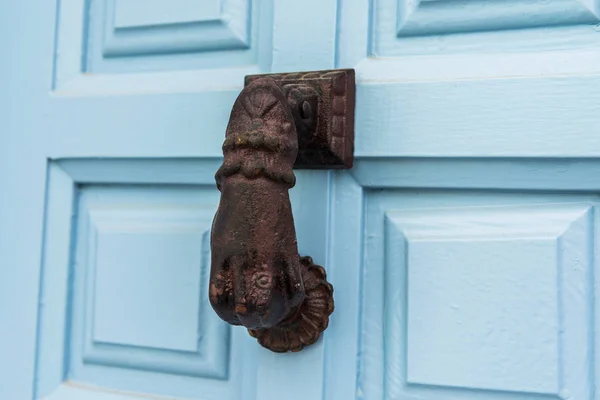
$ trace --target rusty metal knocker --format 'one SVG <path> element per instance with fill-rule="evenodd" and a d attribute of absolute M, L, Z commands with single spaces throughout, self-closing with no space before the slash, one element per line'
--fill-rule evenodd
<path fill-rule="evenodd" d="M 354 89 L 354 70 L 333 70 L 301 73 L 246 76 L 246 84 L 233 106 L 223 145 L 224 161 L 215 176 L 221 197 L 211 230 L 211 267 L 209 297 L 211 305 L 220 318 L 233 325 L 243 325 L 261 345 L 275 352 L 297 351 L 315 342 L 326 328 L 334 308 L 332 285 L 327 281 L 324 268 L 313 263 L 312 258 L 299 256 L 295 230 L 288 190 L 296 184 L 293 168 L 351 168 L 353 159 Z"/>

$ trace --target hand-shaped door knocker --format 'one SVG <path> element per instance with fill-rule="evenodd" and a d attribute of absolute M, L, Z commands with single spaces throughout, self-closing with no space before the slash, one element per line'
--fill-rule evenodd
<path fill-rule="evenodd" d="M 295 230 L 288 190 L 296 184 L 293 168 L 351 168 L 353 159 L 354 70 L 334 70 L 315 72 L 249 76 L 243 89 L 233 106 L 223 146 L 224 162 L 215 175 L 221 198 L 211 231 L 211 269 L 209 295 L 211 305 L 220 318 L 233 325 L 243 325 L 261 345 L 275 352 L 298 351 L 315 342 L 326 328 L 334 308 L 332 285 L 327 282 L 324 268 L 313 263 L 312 258 L 299 256 Z"/>

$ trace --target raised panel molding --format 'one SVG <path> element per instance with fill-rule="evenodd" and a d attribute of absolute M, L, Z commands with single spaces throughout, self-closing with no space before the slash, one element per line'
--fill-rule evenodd
<path fill-rule="evenodd" d="M 40 298 L 35 398 L 62 400 L 85 397 L 127 400 L 147 396 L 231 400 L 240 398 L 240 393 L 249 390 L 247 384 L 254 380 L 246 351 L 253 349 L 239 345 L 241 341 L 250 341 L 243 329 L 235 332 L 212 312 L 208 303 L 208 276 L 210 265 L 209 231 L 218 201 L 210 160 L 196 161 L 198 175 L 190 182 L 186 164 L 147 159 L 135 168 L 135 160 L 103 161 L 72 160 L 64 170 L 59 162 L 50 162 L 49 168 L 45 239 L 49 246 L 44 249 Z M 142 164 L 158 172 L 154 183 L 144 176 Z M 129 173 L 127 184 L 121 179 Z"/>
<path fill-rule="evenodd" d="M 242 86 L 244 75 L 270 71 L 272 62 L 273 24 L 273 1 L 227 0 L 194 1 L 190 0 L 157 0 L 149 2 L 134 0 L 74 0 L 67 2 L 59 2 L 53 89 L 59 93 L 90 95 L 114 93 L 126 94 L 162 91 L 185 92 Z"/>
<path fill-rule="evenodd" d="M 398 0 L 397 37 L 423 36 L 509 30 L 589 24 L 597 24 L 600 20 L 594 3 L 586 4 L 580 0 L 555 0 L 543 1 L 509 0 L 500 1 L 486 0 Z"/>
<path fill-rule="evenodd" d="M 372 44 L 370 51 L 374 57 L 386 58 L 413 55 L 441 55 L 474 54 L 480 55 L 518 53 L 529 51 L 537 52 L 582 49 L 598 49 L 600 45 L 597 39 L 597 25 L 600 21 L 600 11 L 597 0 L 509 0 L 505 1 L 485 0 L 372 0 L 373 14 L 370 27 Z M 472 61 L 462 68 L 468 68 Z"/>
<path fill-rule="evenodd" d="M 365 171 L 341 171 L 334 174 L 331 223 L 337 235 L 332 238 L 333 279 L 341 273 L 351 287 L 340 286 L 346 324 L 330 326 L 337 336 L 325 340 L 332 349 L 328 366 L 332 366 L 338 354 L 357 354 L 357 368 L 333 368 L 325 397 L 365 399 L 512 400 L 593 399 L 597 360 L 594 310 L 597 306 L 598 278 L 594 272 L 597 256 L 599 225 L 597 183 L 588 182 L 585 191 L 568 189 L 560 184 L 552 191 L 520 187 L 519 179 L 536 180 L 538 168 L 530 168 L 514 180 L 504 179 L 504 185 L 491 190 L 472 188 L 455 177 L 421 179 L 420 173 L 404 168 L 382 168 L 392 159 L 372 160 L 364 159 L 357 165 Z M 571 180 L 587 183 L 588 171 L 583 171 Z M 431 164 L 433 175 L 440 174 L 438 160 L 423 161 Z M 554 160 L 554 168 L 562 171 L 562 161 Z M 358 342 L 352 341 L 356 331 Z"/>
<path fill-rule="evenodd" d="M 152 26 L 220 20 L 221 15 L 221 1 L 202 1 L 202 7 L 198 7 L 198 0 L 171 0 L 168 2 L 144 1 L 136 0 L 108 0 L 110 4 L 114 7 L 114 28 L 123 28 L 148 27 Z M 226 6 L 232 2 L 226 2 Z"/>
<path fill-rule="evenodd" d="M 74 377 L 84 373 L 86 364 L 95 364 L 227 380 L 229 337 L 230 326 L 224 324 L 207 309 L 209 257 L 209 232 L 215 208 L 196 206 L 188 201 L 189 193 L 165 188 L 104 188 L 91 186 L 81 190 L 79 196 L 76 256 L 80 262 L 74 272 L 71 364 Z M 83 341 L 83 354 L 79 349 L 79 341 Z"/>
<path fill-rule="evenodd" d="M 209 234 L 213 208 L 149 207 L 143 204 L 122 207 L 88 206 L 85 201 L 88 195 L 84 190 L 79 215 L 86 219 L 81 226 L 87 225 L 87 229 L 78 231 L 87 236 L 78 243 L 87 247 L 87 264 L 86 301 L 83 362 L 162 372 L 227 379 L 229 327 L 216 321 L 201 303 L 206 299 L 207 276 L 209 267 Z"/>
<path fill-rule="evenodd" d="M 89 297 L 87 313 L 90 317 L 88 337 L 92 343 L 107 343 L 191 352 L 198 351 L 198 337 L 203 327 L 200 323 L 200 288 L 206 284 L 207 228 L 201 210 L 186 210 L 153 208 L 117 209 L 87 209 L 88 226 L 87 235 L 90 246 L 87 264 L 93 277 L 88 288 Z"/>
<path fill-rule="evenodd" d="M 103 54 L 106 57 L 123 57 L 139 55 L 150 55 L 245 49 L 250 48 L 250 7 L 249 0 L 227 0 L 223 2 L 204 3 L 192 2 L 188 0 L 178 0 L 174 2 L 153 2 L 147 3 L 131 0 L 108 0 L 106 7 Z"/>
<path fill-rule="evenodd" d="M 385 258 L 386 326 L 386 398 L 393 399 L 410 393 L 416 387 L 439 387 L 439 399 L 453 398 L 446 388 L 550 395 L 556 398 L 589 398 L 593 386 L 588 349 L 592 324 L 590 316 L 593 223 L 591 206 L 586 204 L 450 208 L 446 209 L 396 210 L 386 212 Z"/>

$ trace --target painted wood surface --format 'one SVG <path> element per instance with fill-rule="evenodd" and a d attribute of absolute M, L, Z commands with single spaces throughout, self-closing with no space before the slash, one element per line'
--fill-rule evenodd
<path fill-rule="evenodd" d="M 144 398 L 228 399 L 509 400 L 599 399 L 595 388 L 600 379 L 598 363 L 597 288 L 599 173 L 600 4 L 594 0 L 388 0 L 226 1 L 42 0 L 35 2 L 6 2 L 0 5 L 0 213 L 0 399 L 129 400 Z M 206 298 L 207 234 L 219 198 L 213 176 L 221 161 L 221 146 L 231 106 L 248 73 L 328 69 L 337 67 L 357 70 L 356 163 L 351 171 L 299 171 L 291 196 L 300 251 L 326 267 L 335 289 L 336 310 L 321 342 L 297 354 L 274 354 L 259 347 L 242 329 L 226 326 L 211 311 Z"/>

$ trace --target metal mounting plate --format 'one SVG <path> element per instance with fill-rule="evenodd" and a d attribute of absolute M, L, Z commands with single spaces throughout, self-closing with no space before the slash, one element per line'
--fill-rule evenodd
<path fill-rule="evenodd" d="M 316 94 L 317 122 L 307 129 L 298 129 L 298 137 L 299 151 L 294 167 L 300 169 L 342 169 L 351 168 L 353 164 L 354 142 L 355 79 L 354 69 L 336 69 L 336 70 L 254 75 L 246 76 L 245 85 L 259 78 L 268 78 L 274 80 L 281 88 L 312 88 Z M 292 110 L 297 121 L 302 110 Z M 307 101 L 311 103 L 315 101 L 307 96 Z"/>

